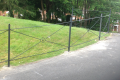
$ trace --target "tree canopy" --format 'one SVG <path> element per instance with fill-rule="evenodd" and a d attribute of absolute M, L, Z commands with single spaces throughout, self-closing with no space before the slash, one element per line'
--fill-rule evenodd
<path fill-rule="evenodd" d="M 120 0 L 0 0 L 0 10 L 6 10 L 10 11 L 10 16 L 13 17 L 13 11 L 18 12 L 18 14 L 22 14 L 25 15 L 21 18 L 36 20 L 40 20 L 41 15 L 40 14 L 40 9 L 43 14 L 43 19 L 46 23 L 47 20 L 47 22 L 51 22 L 53 18 L 51 18 L 51 15 L 55 14 L 54 15 L 56 20 L 58 19 L 56 18 L 61 18 L 63 22 L 64 21 L 66 20 L 66 15 L 64 14 L 69 13 L 71 13 L 72 5 L 75 8 L 79 9 L 84 10 L 84 18 L 88 18 L 89 16 L 89 12 L 85 12 L 88 10 L 92 10 L 105 11 L 110 11 L 111 8 L 112 14 L 111 16 L 113 20 L 119 20 L 120 18 L 120 14 L 119 16 L 120 10 L 119 12 L 120 8 Z M 83 14 L 78 12 L 80 11 L 74 11 L 74 14 L 77 15 L 81 15 Z M 46 10 L 47 14 L 45 15 L 44 11 Z M 87 24 L 86 22 L 85 24 Z M 45 18 L 46 17 L 48 18 Z"/>

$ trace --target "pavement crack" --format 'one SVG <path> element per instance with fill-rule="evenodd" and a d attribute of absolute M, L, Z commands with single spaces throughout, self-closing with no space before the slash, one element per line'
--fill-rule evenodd
<path fill-rule="evenodd" d="M 43 75 L 35 71 L 34 70 L 35 73 L 41 76 L 43 76 Z"/>

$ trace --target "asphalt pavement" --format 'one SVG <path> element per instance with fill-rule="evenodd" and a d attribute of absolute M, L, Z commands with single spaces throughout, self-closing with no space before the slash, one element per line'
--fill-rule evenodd
<path fill-rule="evenodd" d="M 15 67 L 9 67 L 11 68 L 3 67 L 0 71 L 0 80 L 120 80 L 120 34 L 118 33 L 114 33 L 113 35 L 109 37 L 104 40 L 98 42 L 94 44 L 78 50 L 74 51 L 68 53 L 68 52 L 63 53 L 63 54 L 52 58 L 46 59 L 32 63 L 19 66 Z"/>

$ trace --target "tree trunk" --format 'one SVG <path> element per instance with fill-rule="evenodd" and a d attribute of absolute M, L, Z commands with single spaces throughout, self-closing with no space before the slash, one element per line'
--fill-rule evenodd
<path fill-rule="evenodd" d="M 92 3 L 88 2 L 88 11 L 90 8 L 90 4 Z M 87 12 L 89 18 L 90 18 L 90 12 Z M 88 23 L 89 25 L 91 20 L 90 21 L 89 19 Z"/>
<path fill-rule="evenodd" d="M 47 22 L 50 23 L 51 19 L 51 12 L 49 12 L 51 8 L 52 4 L 49 0 L 46 1 L 46 6 L 47 18 Z"/>
<path fill-rule="evenodd" d="M 48 14 L 48 23 L 50 23 L 51 19 L 51 14 Z"/>
<path fill-rule="evenodd" d="M 90 19 L 90 15 L 89 13 L 89 17 Z M 90 21 L 89 19 L 89 23 L 90 25 Z"/>
<path fill-rule="evenodd" d="M 84 18 L 87 19 L 87 10 L 86 12 L 87 8 L 87 4 L 86 6 L 87 3 L 86 0 L 84 0 Z M 87 26 L 87 21 L 85 20 L 84 25 L 85 29 Z"/>
<path fill-rule="evenodd" d="M 57 22 L 57 16 L 55 14 L 56 24 Z"/>
<path fill-rule="evenodd" d="M 78 0 L 77 1 L 77 8 L 78 6 Z"/>
<path fill-rule="evenodd" d="M 43 0 L 41 0 L 41 4 L 43 17 L 43 20 L 46 22 L 44 11 Z"/>
<path fill-rule="evenodd" d="M 9 15 L 10 17 L 14 17 L 13 12 L 12 8 L 11 10 L 11 5 L 10 4 L 11 4 L 9 0 L 9 5 L 8 11 L 9 9 Z"/>

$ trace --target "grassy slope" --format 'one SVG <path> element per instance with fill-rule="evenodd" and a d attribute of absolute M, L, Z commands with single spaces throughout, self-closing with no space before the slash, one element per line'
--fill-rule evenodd
<path fill-rule="evenodd" d="M 14 29 L 14 31 L 20 32 L 25 34 L 28 35 L 41 39 L 43 39 L 39 44 L 21 55 L 15 59 L 28 56 L 44 53 L 56 50 L 63 48 L 67 48 L 66 49 L 59 51 L 46 54 L 23 59 L 11 61 L 11 65 L 15 66 L 18 65 L 26 63 L 31 62 L 38 60 L 55 56 L 60 54 L 67 50 L 68 43 L 69 31 L 69 26 L 65 26 L 65 27 L 55 34 L 51 36 L 50 35 L 58 30 L 64 26 L 60 25 L 50 25 L 51 24 L 41 22 L 28 20 L 18 19 L 7 17 L 0 17 L 0 30 L 9 28 L 8 27 L 8 25 L 10 22 L 12 30 L 13 28 L 30 27 L 37 26 L 41 26 L 41 27 L 28 28 L 24 29 Z M 13 58 L 21 53 L 34 45 L 40 41 L 40 40 L 33 38 L 11 31 L 11 59 L 13 59 Z M 0 59 L 3 59 L 7 60 L 7 50 L 8 44 L 7 42 L 8 32 L 6 32 L 2 34 L 0 34 Z M 72 27 L 71 41 L 71 45 L 81 37 L 79 36 L 81 36 L 86 33 L 87 30 L 83 28 L 80 28 Z M 74 44 L 78 44 L 95 38 L 97 38 L 99 37 L 90 32 L 88 32 L 85 36 L 76 43 Z M 98 39 L 97 39 L 88 43 L 77 46 L 71 47 L 71 50 L 75 50 L 86 46 L 94 43 L 98 41 Z M 7 61 L 6 63 L 1 63 L 0 62 L 0 66 L 7 65 Z M 48 42 L 47 41 L 49 41 L 54 42 L 59 44 L 53 44 Z M 95 33 L 98 35 L 100 34 L 96 31 L 92 31 Z M 66 46 L 57 45 L 60 44 L 64 45 Z M 48 25 L 50 26 L 42 26 L 43 25 Z M 47 42 L 44 40 L 46 37 Z M 4 32 L 2 31 L 0 31 L 0 33 Z M 0 61 L 1 62 L 2 60 Z"/>

